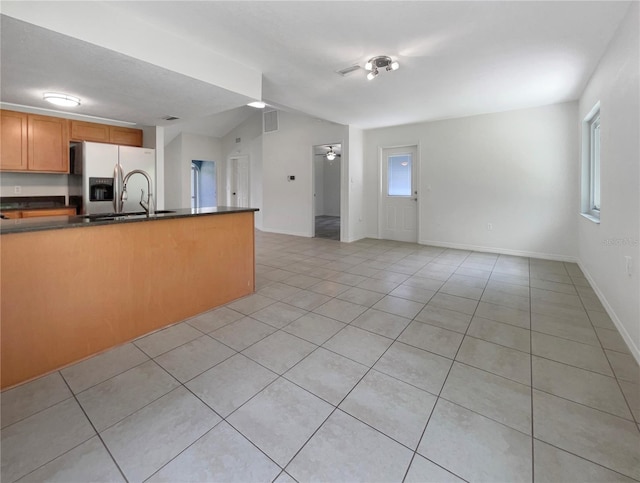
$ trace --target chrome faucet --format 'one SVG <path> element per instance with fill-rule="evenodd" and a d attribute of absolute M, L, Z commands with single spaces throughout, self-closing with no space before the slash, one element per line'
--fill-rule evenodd
<path fill-rule="evenodd" d="M 148 186 L 148 193 L 146 203 L 144 199 L 144 191 L 145 190 L 141 189 L 141 198 L 139 203 L 148 215 L 153 215 L 155 211 L 154 206 L 152 195 L 152 181 L 148 173 L 142 170 L 136 169 L 131 171 L 124 177 L 120 205 L 123 206 L 123 202 L 128 199 L 127 188 L 127 183 L 130 177 L 135 174 L 141 174 L 146 178 Z"/>

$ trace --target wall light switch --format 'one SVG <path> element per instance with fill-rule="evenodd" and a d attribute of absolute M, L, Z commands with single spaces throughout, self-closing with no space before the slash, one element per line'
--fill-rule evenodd
<path fill-rule="evenodd" d="M 487 225 L 487 229 L 488 231 L 492 231 L 493 230 L 493 226 L 492 223 L 488 223 Z"/>
<path fill-rule="evenodd" d="M 21 186 L 16 185 L 15 187 L 14 185 L 14 194 L 21 194 L 21 188 L 22 190 Z"/>
<path fill-rule="evenodd" d="M 631 276 L 632 274 L 633 267 L 632 264 L 632 257 L 628 256 L 625 256 L 625 261 L 626 271 L 627 275 Z"/>

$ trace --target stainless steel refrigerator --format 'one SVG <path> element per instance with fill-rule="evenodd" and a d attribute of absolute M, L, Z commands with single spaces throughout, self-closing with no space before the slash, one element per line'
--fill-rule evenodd
<path fill-rule="evenodd" d="M 90 214 L 120 212 L 127 213 L 144 211 L 139 201 L 147 200 L 149 189 L 147 179 L 141 174 L 133 174 L 127 182 L 127 199 L 123 201 L 121 209 L 118 209 L 121 198 L 124 177 L 133 170 L 144 170 L 151 179 L 152 202 L 155 207 L 156 191 L 156 158 L 154 149 L 132 147 L 90 142 L 73 143 L 71 150 L 71 174 L 69 178 L 69 189 L 70 203 L 81 207 L 81 213 Z"/>

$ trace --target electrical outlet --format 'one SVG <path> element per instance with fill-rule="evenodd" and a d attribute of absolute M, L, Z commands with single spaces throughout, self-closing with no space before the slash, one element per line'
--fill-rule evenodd
<path fill-rule="evenodd" d="M 626 271 L 627 275 L 631 276 L 633 267 L 632 264 L 632 257 L 628 256 L 625 256 L 625 261 Z"/>
<path fill-rule="evenodd" d="M 21 194 L 22 190 L 21 186 L 17 185 L 15 186 L 14 187 L 14 194 Z"/>
<path fill-rule="evenodd" d="M 487 229 L 488 231 L 492 231 L 493 230 L 493 226 L 492 223 L 488 223 L 487 225 Z"/>

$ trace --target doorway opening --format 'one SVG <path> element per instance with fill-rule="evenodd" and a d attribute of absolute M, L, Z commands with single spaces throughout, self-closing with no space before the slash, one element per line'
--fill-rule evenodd
<path fill-rule="evenodd" d="M 194 209 L 206 207 L 213 207 L 217 206 L 217 180 L 216 163 L 212 161 L 192 160 L 191 167 L 191 208 Z"/>
<path fill-rule="evenodd" d="M 336 240 L 341 240 L 341 193 L 342 147 L 340 143 L 334 143 L 314 146 L 314 200 L 313 204 L 314 212 L 314 237 Z"/>

